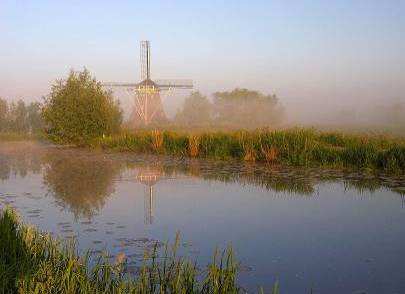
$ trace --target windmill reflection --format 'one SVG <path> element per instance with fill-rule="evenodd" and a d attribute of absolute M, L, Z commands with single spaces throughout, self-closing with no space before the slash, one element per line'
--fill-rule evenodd
<path fill-rule="evenodd" d="M 139 182 L 145 185 L 144 198 L 144 220 L 145 224 L 153 224 L 154 218 L 155 203 L 154 196 L 154 187 L 158 181 L 162 180 L 167 178 L 162 167 L 163 166 L 157 165 L 153 165 L 143 166 L 138 168 L 138 173 L 135 178 Z"/>
<path fill-rule="evenodd" d="M 125 174 L 129 174 L 129 181 L 141 183 L 145 186 L 144 197 L 144 219 L 146 224 L 154 223 L 156 201 L 155 196 L 156 184 L 162 180 L 186 178 L 192 177 L 208 181 L 214 181 L 259 187 L 275 193 L 269 193 L 269 197 L 288 198 L 314 199 L 318 196 L 317 186 L 323 183 L 334 182 L 343 184 L 345 191 L 356 191 L 347 195 L 358 195 L 363 199 L 380 195 L 379 190 L 385 188 L 398 195 L 399 205 L 405 208 L 405 179 L 403 175 L 376 175 L 372 176 L 358 172 L 309 168 L 270 167 L 259 165 L 248 165 L 236 162 L 232 163 L 223 161 L 187 160 L 168 159 L 161 157 L 143 157 L 139 155 L 114 155 L 78 149 L 57 148 L 37 143 L 0 143 L 0 184 L 14 177 L 24 178 L 37 174 L 42 175 L 42 181 L 47 190 L 47 195 L 51 196 L 59 207 L 71 211 L 77 218 L 84 217 L 90 218 L 101 211 L 109 197 L 114 194 L 117 182 L 124 180 Z"/>

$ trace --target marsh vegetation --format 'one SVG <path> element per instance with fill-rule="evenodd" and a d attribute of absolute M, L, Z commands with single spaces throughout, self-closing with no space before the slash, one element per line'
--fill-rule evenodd
<path fill-rule="evenodd" d="M 216 251 L 211 262 L 204 271 L 198 270 L 195 263 L 176 254 L 180 239 L 178 235 L 172 245 L 166 244 L 161 256 L 156 245 L 151 253 L 145 252 L 145 259 L 144 264 L 137 275 L 128 275 L 125 270 L 127 263 L 127 258 L 124 253 L 118 256 L 112 264 L 105 255 L 94 257 L 92 263 L 89 254 L 79 257 L 73 243 L 64 244 L 47 234 L 42 233 L 20 222 L 15 212 L 7 207 L 0 215 L 0 292 L 5 293 L 219 293 L 242 293 L 241 289 L 236 285 L 237 267 L 231 248 L 221 253 Z"/>
<path fill-rule="evenodd" d="M 166 154 L 193 157 L 211 158 L 224 160 L 229 159 L 236 159 L 251 162 L 264 162 L 268 164 L 285 164 L 295 166 L 320 166 L 340 168 L 355 168 L 381 170 L 392 172 L 405 172 L 405 140 L 379 136 L 350 135 L 336 132 L 319 132 L 312 129 L 290 129 L 288 130 L 272 130 L 221 132 L 186 133 L 166 131 L 141 131 L 99 138 L 91 142 L 90 146 L 121 151 L 128 151 L 145 153 Z"/>

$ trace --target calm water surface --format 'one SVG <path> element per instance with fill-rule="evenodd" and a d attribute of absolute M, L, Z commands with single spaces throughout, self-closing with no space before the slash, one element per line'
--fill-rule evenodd
<path fill-rule="evenodd" d="M 247 289 L 253 291 L 261 284 L 267 292 L 277 278 L 280 282 L 282 293 L 309 293 L 311 286 L 315 293 L 405 293 L 405 180 L 404 176 L 364 175 L 360 173 L 310 169 L 265 168 L 265 166 L 163 157 L 141 156 L 130 154 L 108 154 L 26 142 L 0 143 L 0 207 L 8 204 L 16 208 L 26 222 L 33 224 L 62 238 L 75 238 L 81 250 L 90 249 L 95 253 L 106 249 L 113 259 L 121 251 L 128 256 L 128 271 L 136 272 L 141 264 L 143 252 L 158 242 L 173 240 L 177 231 L 181 233 L 182 253 L 196 259 L 201 266 L 207 263 L 216 247 L 224 248 L 231 243 L 241 266 L 240 282 Z"/>

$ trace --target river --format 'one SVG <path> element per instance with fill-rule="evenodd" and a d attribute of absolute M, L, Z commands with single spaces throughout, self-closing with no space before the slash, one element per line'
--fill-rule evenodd
<path fill-rule="evenodd" d="M 181 236 L 181 254 L 196 260 L 201 267 L 208 263 L 215 249 L 232 245 L 240 267 L 239 282 L 245 289 L 255 291 L 260 284 L 268 291 L 274 282 L 278 279 L 282 293 L 309 293 L 311 288 L 317 293 L 405 293 L 405 177 L 350 171 L 310 168 L 291 168 L 247 163 L 189 159 L 175 157 L 112 153 L 53 146 L 47 143 L 23 142 L 0 142 L 0 207 L 12 205 L 20 214 L 24 221 L 63 239 L 74 239 L 81 251 L 90 249 L 94 254 L 107 250 L 112 260 L 121 251 L 128 257 L 128 271 L 135 271 L 141 265 L 144 251 L 167 241 L 173 241 L 177 231 Z"/>

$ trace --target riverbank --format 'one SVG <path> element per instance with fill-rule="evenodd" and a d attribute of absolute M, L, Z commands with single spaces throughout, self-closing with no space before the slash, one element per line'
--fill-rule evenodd
<path fill-rule="evenodd" d="M 235 159 L 251 162 L 265 162 L 269 164 L 284 164 L 294 166 L 321 166 L 339 168 L 353 168 L 379 170 L 400 173 L 405 172 L 405 139 L 378 135 L 358 135 L 335 132 L 322 132 L 311 129 L 290 129 L 288 130 L 260 131 L 214 132 L 186 133 L 156 130 L 127 133 L 95 139 L 87 144 L 93 148 L 100 148 L 109 150 L 172 155 L 218 159 L 222 160 Z"/>
<path fill-rule="evenodd" d="M 175 254 L 179 241 L 178 237 L 172 246 L 166 246 L 162 256 L 157 257 L 157 247 L 150 253 L 150 257 L 139 270 L 137 275 L 130 275 L 126 273 L 127 258 L 123 255 L 117 255 L 116 260 L 112 263 L 103 255 L 91 259 L 96 263 L 90 267 L 90 255 L 79 257 L 73 244 L 65 245 L 49 235 L 40 233 L 35 229 L 20 222 L 15 212 L 7 207 L 1 214 L 0 219 L 0 293 L 7 293 L 150 293 L 202 293 L 238 293 L 242 291 L 237 285 L 237 267 L 230 248 L 222 254 L 215 253 L 212 262 L 203 270 L 198 270 L 196 264 Z M 278 293 L 277 285 L 273 293 Z"/>
<path fill-rule="evenodd" d="M 26 133 L 10 132 L 0 132 L 0 142 L 5 141 L 18 141 L 41 140 L 46 140 L 46 138 L 45 134 L 41 133 L 30 134 Z"/>
<path fill-rule="evenodd" d="M 304 129 L 294 128 L 283 130 L 235 131 L 222 132 L 218 131 L 193 131 L 141 130 L 133 132 L 126 131 L 110 136 L 105 136 L 81 142 L 75 145 L 97 149 L 148 154 L 161 154 L 195 158 L 206 158 L 222 160 L 240 160 L 248 162 L 262 162 L 273 165 L 282 164 L 287 166 L 344 168 L 381 171 L 391 173 L 405 173 L 405 138 L 385 135 L 381 135 L 323 131 L 312 129 Z M 46 140 L 46 134 L 26 135 L 28 134 L 0 133 L 0 141 L 37 140 Z M 47 138 L 58 144 L 72 144 L 56 138 Z"/>

